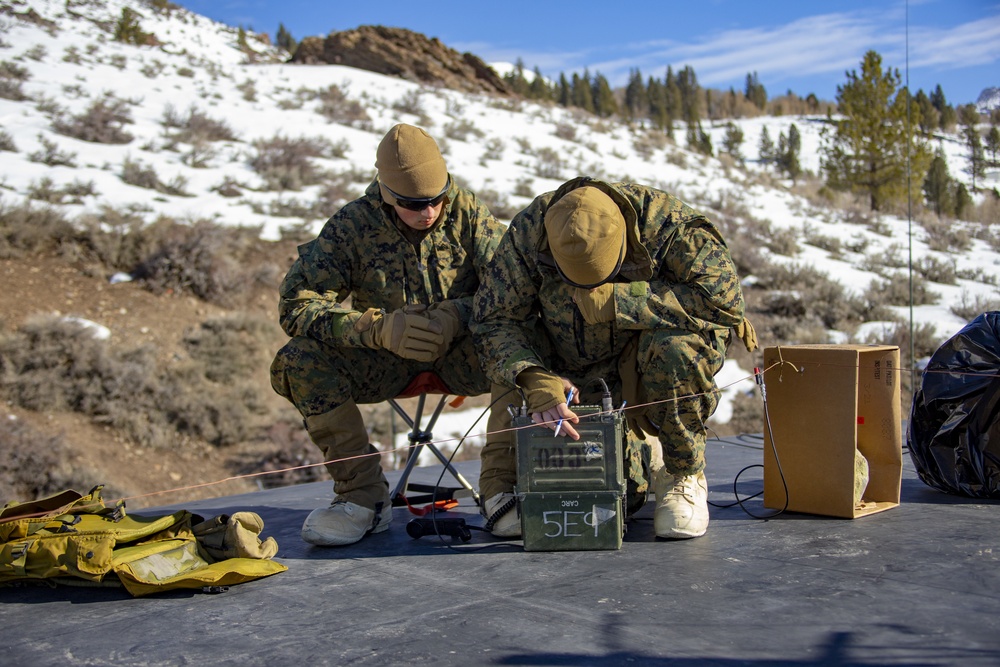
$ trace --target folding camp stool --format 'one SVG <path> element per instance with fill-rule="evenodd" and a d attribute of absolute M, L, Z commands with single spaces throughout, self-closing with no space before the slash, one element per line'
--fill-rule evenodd
<path fill-rule="evenodd" d="M 391 495 L 393 506 L 410 505 L 404 493 L 409 489 L 431 494 L 426 496 L 415 497 L 408 500 L 417 503 L 452 499 L 468 493 L 479 506 L 480 500 L 478 492 L 451 463 L 448 458 L 433 444 L 432 430 L 451 392 L 436 374 L 427 370 L 418 374 L 396 398 L 387 401 L 411 429 L 407 435 L 410 445 L 409 454 L 400 478 Z M 433 453 L 460 485 L 463 489 L 451 489 L 425 485 L 409 484 L 409 478 L 422 450 L 426 447 Z M 429 394 L 440 395 L 438 403 L 425 428 L 420 428 L 426 399 Z M 412 419 L 399 404 L 398 399 L 418 397 L 416 409 Z M 458 407 L 465 398 L 457 395 L 450 403 L 452 407 Z"/>

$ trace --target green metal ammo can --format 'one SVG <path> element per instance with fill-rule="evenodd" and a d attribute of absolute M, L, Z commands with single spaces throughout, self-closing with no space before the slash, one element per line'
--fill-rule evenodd
<path fill-rule="evenodd" d="M 523 543 L 525 551 L 613 550 L 621 547 L 624 530 L 624 505 L 625 485 L 623 473 L 622 450 L 624 428 L 620 413 L 602 414 L 600 406 L 574 406 L 573 410 L 581 419 L 575 427 L 581 438 L 575 441 L 565 436 L 554 437 L 551 427 L 534 425 L 528 416 L 515 416 L 518 469 L 516 492 L 520 500 Z"/>

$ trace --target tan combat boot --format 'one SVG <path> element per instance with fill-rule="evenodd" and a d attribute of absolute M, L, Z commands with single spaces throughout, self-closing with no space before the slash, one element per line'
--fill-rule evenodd
<path fill-rule="evenodd" d="M 495 383 L 491 387 L 491 407 L 487 427 L 487 440 L 481 452 L 481 471 L 480 475 L 481 513 L 485 520 L 485 526 L 495 537 L 518 537 L 522 534 L 518 503 L 513 491 L 516 480 L 516 456 L 511 417 L 506 408 L 507 404 L 515 402 L 519 397 L 516 392 L 505 386 Z"/>
<path fill-rule="evenodd" d="M 661 468 L 655 476 L 655 487 L 657 503 L 654 515 L 654 529 L 657 537 L 679 539 L 699 537 L 706 533 L 709 521 L 707 481 L 703 472 L 687 476 L 673 475 Z"/>
<path fill-rule="evenodd" d="M 392 519 L 392 509 L 387 482 L 382 472 L 378 450 L 370 444 L 360 411 L 352 400 L 332 410 L 306 419 L 306 426 L 311 438 L 321 449 L 334 482 L 335 497 L 331 505 L 314 510 L 305 520 L 301 534 L 304 541 L 319 546 L 345 545 L 355 543 L 369 533 L 378 533 L 387 529 Z"/>

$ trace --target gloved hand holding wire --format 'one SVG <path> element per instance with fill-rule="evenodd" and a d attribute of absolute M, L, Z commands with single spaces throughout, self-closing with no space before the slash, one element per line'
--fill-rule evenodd
<path fill-rule="evenodd" d="M 517 384 L 525 393 L 528 413 L 536 424 L 548 423 L 549 427 L 555 429 L 558 422 L 562 420 L 561 432 L 575 440 L 579 439 L 579 435 L 572 425 L 579 422 L 579 417 L 569 409 L 566 400 L 579 403 L 578 397 L 566 398 L 568 392 L 575 389 L 571 382 L 539 367 L 533 367 L 518 373 Z"/>

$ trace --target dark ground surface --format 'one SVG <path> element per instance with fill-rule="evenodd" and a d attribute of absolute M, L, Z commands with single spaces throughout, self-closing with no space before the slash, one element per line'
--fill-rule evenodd
<path fill-rule="evenodd" d="M 0 590 L 0 660 L 5 665 L 650 665 L 658 667 L 697 665 L 964 665 L 1000 665 L 1000 508 L 997 504 L 949 496 L 923 485 L 904 453 L 901 506 L 852 521 L 790 512 L 769 520 L 754 519 L 739 507 L 711 507 L 711 526 L 706 537 L 688 541 L 660 541 L 653 535 L 651 503 L 629 525 L 621 551 L 524 552 L 520 541 L 500 541 L 475 530 L 469 543 L 409 538 L 404 526 L 413 515 L 397 507 L 391 529 L 344 548 L 314 548 L 300 541 L 299 529 L 308 511 L 329 501 L 332 486 L 325 482 L 194 502 L 183 506 L 206 516 L 250 509 L 264 517 L 264 534 L 276 536 L 287 572 L 230 588 L 221 595 L 177 591 L 135 600 L 121 589 L 19 587 Z M 745 466 L 762 463 L 761 438 L 735 437 L 709 441 L 707 470 L 711 503 L 731 505 L 735 475 Z M 762 490 L 760 468 L 739 476 L 741 498 Z M 468 500 L 451 513 L 481 526 L 476 509 Z M 438 468 L 417 468 L 414 479 L 434 482 Z M 755 498 L 744 505 L 758 515 L 773 514 Z M 479 465 L 466 463 L 459 467 L 475 484 Z"/>

